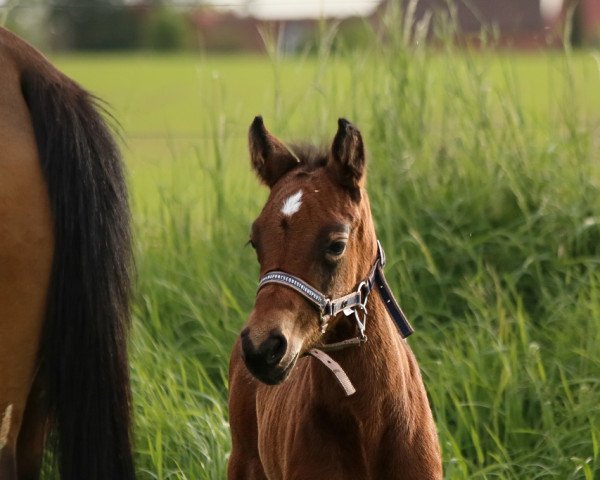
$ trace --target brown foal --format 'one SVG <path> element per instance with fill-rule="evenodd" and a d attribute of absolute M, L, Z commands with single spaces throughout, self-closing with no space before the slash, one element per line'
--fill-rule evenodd
<path fill-rule="evenodd" d="M 323 364 L 307 355 L 312 350 L 358 336 L 354 312 L 346 311 L 330 316 L 327 326 L 322 327 L 318 310 L 306 295 L 286 284 L 268 283 L 259 288 L 253 309 L 231 355 L 229 409 L 232 438 L 232 449 L 228 470 L 228 479 L 404 479 L 425 480 L 442 478 L 440 451 L 431 411 L 416 360 L 409 346 L 401 337 L 380 296 L 372 292 L 366 304 L 366 342 L 344 348 L 331 354 L 353 383 L 356 392 L 346 397 L 333 375 Z M 365 153 L 360 131 L 342 118 L 329 152 L 321 152 L 312 147 L 289 149 L 267 131 L 261 118 L 257 117 L 250 128 L 249 139 L 252 166 L 260 178 L 271 190 L 268 200 L 252 228 L 250 241 L 256 250 L 262 277 L 269 272 L 280 271 L 302 281 L 331 298 L 338 298 L 356 290 L 372 269 L 378 255 L 377 242 L 368 198 L 365 189 Z"/>

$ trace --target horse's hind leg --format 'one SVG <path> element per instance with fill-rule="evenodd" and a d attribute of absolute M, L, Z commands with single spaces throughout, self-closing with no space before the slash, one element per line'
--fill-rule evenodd
<path fill-rule="evenodd" d="M 38 480 L 40 472 L 47 424 L 45 414 L 45 410 L 40 389 L 35 384 L 28 399 L 23 419 L 19 419 L 17 413 L 12 404 L 6 407 L 5 411 L 0 413 L 0 480 Z"/>
<path fill-rule="evenodd" d="M 38 376 L 34 382 L 33 386 L 28 398 L 17 443 L 17 467 L 19 480 L 37 480 L 39 477 L 42 463 L 44 446 L 48 427 L 47 412 L 40 380 Z"/>
<path fill-rule="evenodd" d="M 12 478 L 1 470 L 15 469 L 18 438 L 23 416 L 35 376 L 41 333 L 46 310 L 46 299 L 50 276 L 54 246 L 51 210 L 46 185 L 41 168 L 30 114 L 22 94 L 18 73 L 7 56 L 0 37 L 0 121 L 0 416 L 8 406 L 12 405 L 12 418 L 8 437 L 9 441 L 0 455 L 4 464 L 0 467 L 0 479 Z"/>
<path fill-rule="evenodd" d="M 4 411 L 0 410 L 0 479 L 5 480 L 17 480 L 16 471 L 15 440 L 13 414 L 13 405 L 8 405 Z"/>
<path fill-rule="evenodd" d="M 6 445 L 0 451 L 0 478 L 3 480 L 17 480 L 16 471 L 16 457 L 14 453 L 14 449 L 10 446 Z"/>

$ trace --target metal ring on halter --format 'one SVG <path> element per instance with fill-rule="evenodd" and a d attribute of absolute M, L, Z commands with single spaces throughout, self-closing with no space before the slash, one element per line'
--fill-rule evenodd
<path fill-rule="evenodd" d="M 361 281 L 357 288 L 357 295 L 358 293 L 360 299 L 359 301 L 359 305 L 366 313 L 366 303 L 367 303 L 370 292 L 369 286 L 368 285 L 366 281 Z"/>
<path fill-rule="evenodd" d="M 359 329 L 360 339 L 361 343 L 367 342 L 367 337 L 365 333 L 366 327 L 367 311 L 366 307 L 362 305 L 354 309 L 355 320 Z M 358 310 L 360 309 L 363 317 L 361 321 Z"/>
<path fill-rule="evenodd" d="M 369 287 L 366 281 L 361 281 L 358 286 L 356 291 L 359 297 L 359 304 L 353 308 L 353 311 L 356 323 L 359 329 L 361 343 L 366 342 L 367 338 L 365 334 L 366 327 L 367 311 L 366 305 L 367 303 L 370 291 Z M 358 310 L 360 310 L 363 316 L 362 321 L 361 319 Z"/>

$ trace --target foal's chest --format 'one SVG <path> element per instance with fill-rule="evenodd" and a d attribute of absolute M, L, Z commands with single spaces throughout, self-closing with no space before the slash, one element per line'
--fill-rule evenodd
<path fill-rule="evenodd" d="M 286 382 L 280 386 L 259 388 L 257 399 L 258 446 L 261 462 L 268 478 L 272 480 L 295 478 L 326 478 L 330 479 L 343 478 L 366 479 L 371 478 L 367 470 L 370 453 L 365 449 L 373 443 L 365 435 L 365 430 L 359 421 L 346 413 L 337 412 L 317 398 L 312 397 L 310 388 L 298 388 L 297 382 Z M 300 367 L 298 373 L 302 374 Z"/>

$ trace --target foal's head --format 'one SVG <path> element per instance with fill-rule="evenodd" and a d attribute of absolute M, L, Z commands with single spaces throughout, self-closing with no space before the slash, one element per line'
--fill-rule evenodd
<path fill-rule="evenodd" d="M 270 195 L 262 211 L 252 226 L 250 241 L 256 251 L 262 276 L 269 271 L 280 270 L 300 278 L 331 298 L 344 295 L 357 288 L 358 283 L 367 273 L 376 255 L 376 242 L 368 200 L 364 190 L 365 170 L 365 154 L 361 133 L 346 120 L 339 119 L 337 132 L 329 150 L 320 152 L 315 147 L 302 147 L 293 152 L 266 130 L 261 117 L 256 117 L 250 128 L 249 143 L 252 166 L 260 178 L 270 189 Z M 320 342 L 322 335 L 319 325 L 320 314 L 313 304 L 292 289 L 282 285 L 268 284 L 259 290 L 254 307 L 241 334 L 244 360 L 249 370 L 260 380 L 269 384 L 277 384 L 284 380 L 300 356 Z M 329 323 L 329 329 L 335 329 L 341 318 L 332 318 Z"/>

